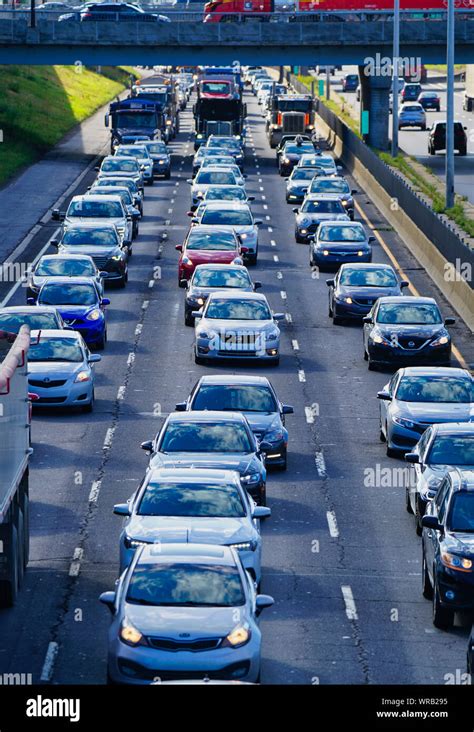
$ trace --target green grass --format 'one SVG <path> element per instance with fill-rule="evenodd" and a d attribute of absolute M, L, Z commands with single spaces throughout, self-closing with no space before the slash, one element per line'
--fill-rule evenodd
<path fill-rule="evenodd" d="M 438 72 L 446 73 L 447 66 L 440 64 L 426 64 L 425 66 L 427 70 L 440 71 Z M 465 71 L 466 67 L 464 64 L 454 64 L 454 74 L 460 73 Z"/>
<path fill-rule="evenodd" d="M 325 97 L 322 97 L 323 104 L 327 107 L 335 114 L 344 121 L 347 126 L 359 137 L 361 137 L 358 122 L 353 118 L 351 114 L 345 111 L 340 103 L 337 102 L 332 99 L 327 100 Z M 301 75 L 295 77 L 311 91 L 311 82 L 315 80 L 315 95 L 319 97 L 319 92 L 318 81 L 311 76 Z"/>
<path fill-rule="evenodd" d="M 69 130 L 92 114 L 122 91 L 128 84 L 130 72 L 136 75 L 130 67 L 103 67 L 100 75 L 94 69 L 83 67 L 79 73 L 75 66 L 0 66 L 0 129 L 3 134 L 3 141 L 0 145 L 0 185 L 21 168 L 36 161 L 61 139 Z"/>

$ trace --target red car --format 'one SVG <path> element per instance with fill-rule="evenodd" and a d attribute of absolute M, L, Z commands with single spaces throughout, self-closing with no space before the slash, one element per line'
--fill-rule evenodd
<path fill-rule="evenodd" d="M 239 238 L 234 231 L 219 231 L 216 226 L 191 226 L 184 243 L 176 245 L 176 249 L 181 253 L 178 264 L 178 283 L 180 287 L 185 287 L 192 275 L 196 266 L 200 264 L 218 263 L 227 264 L 233 263 L 238 264 L 243 264 L 242 255 L 247 252 L 247 248 L 242 246 Z"/>

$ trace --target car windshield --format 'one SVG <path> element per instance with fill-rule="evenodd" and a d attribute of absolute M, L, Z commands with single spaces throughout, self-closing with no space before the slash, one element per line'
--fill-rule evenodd
<path fill-rule="evenodd" d="M 415 325 L 442 324 L 442 319 L 438 307 L 434 304 L 382 303 L 379 308 L 377 316 L 377 322 L 384 324 L 410 324 Z"/>
<path fill-rule="evenodd" d="M 319 233 L 319 238 L 321 241 L 334 242 L 363 242 L 367 239 L 363 228 L 356 225 L 346 224 L 344 225 L 337 225 L 333 226 L 329 225 L 325 226 L 321 226 Z"/>
<path fill-rule="evenodd" d="M 162 516 L 232 518 L 241 518 L 245 516 L 246 512 L 238 489 L 232 485 L 208 485 L 204 482 L 200 484 L 194 483 L 163 483 L 151 481 L 146 488 L 141 499 L 137 512 L 138 515 L 155 516 Z"/>
<path fill-rule="evenodd" d="M 206 193 L 205 198 L 206 201 L 211 200 L 239 200 L 243 201 L 247 198 L 245 190 L 239 186 L 230 186 L 226 187 L 214 186 L 209 186 Z"/>
<path fill-rule="evenodd" d="M 249 288 L 251 284 L 250 276 L 245 271 L 238 269 L 234 270 L 209 270 L 196 268 L 192 282 L 193 286 L 199 287 L 226 288 Z"/>
<path fill-rule="evenodd" d="M 245 597 L 239 573 L 235 566 L 221 566 L 181 562 L 174 564 L 140 564 L 135 567 L 127 591 L 126 602 L 131 603 L 158 606 L 195 606 L 228 607 L 245 605 Z"/>
<path fill-rule="evenodd" d="M 118 218 L 123 217 L 123 211 L 119 201 L 97 201 L 79 200 L 81 201 L 71 202 L 67 212 L 67 217 L 100 218 Z"/>
<path fill-rule="evenodd" d="M 240 148 L 238 141 L 231 138 L 216 138 L 208 140 L 207 145 L 208 148 L 217 147 L 232 149 L 238 151 Z"/>
<path fill-rule="evenodd" d="M 186 244 L 186 250 L 229 251 L 236 250 L 236 241 L 233 233 L 220 231 L 215 233 L 203 232 L 199 232 L 199 227 L 193 227 Z"/>
<path fill-rule="evenodd" d="M 451 503 L 448 521 L 448 527 L 450 531 L 457 532 L 474 532 L 474 492 L 460 491 L 455 494 Z"/>
<path fill-rule="evenodd" d="M 61 244 L 69 246 L 83 245 L 94 246 L 116 246 L 119 242 L 117 233 L 114 228 L 94 229 L 83 229 L 69 228 L 64 232 Z"/>
<path fill-rule="evenodd" d="M 216 171 L 200 170 L 195 179 L 195 184 L 212 184 L 235 185 L 236 181 L 234 174 L 230 171 Z"/>
<path fill-rule="evenodd" d="M 247 454 L 254 451 L 244 425 L 239 423 L 211 422 L 175 422 L 171 421 L 167 427 L 159 448 L 161 452 L 170 453 L 196 453 L 232 453 Z"/>
<path fill-rule="evenodd" d="M 38 276 L 87 276 L 96 277 L 96 266 L 90 261 L 56 257 L 54 258 L 40 261 L 35 269 L 34 274 Z"/>
<path fill-rule="evenodd" d="M 206 169 L 204 168 L 217 165 L 224 165 L 234 168 L 235 164 L 234 158 L 231 156 L 227 156 L 223 155 L 221 156 L 205 157 L 202 163 L 202 169 Z"/>
<path fill-rule="evenodd" d="M 84 361 L 84 355 L 81 347 L 76 339 L 68 338 L 40 338 L 38 343 L 32 342 L 28 354 L 28 359 L 30 362 L 49 361 L 60 361 L 80 363 Z"/>
<path fill-rule="evenodd" d="M 119 147 L 117 151 L 117 155 L 128 157 L 131 157 L 136 159 L 140 159 L 149 157 L 146 147 L 135 145 L 128 148 L 121 148 Z"/>
<path fill-rule="evenodd" d="M 31 330 L 54 329 L 61 327 L 58 316 L 54 312 L 46 313 L 26 313 L 17 312 L 13 313 L 0 313 L 0 330 L 12 333 L 18 333 L 22 325 L 28 325 Z"/>
<path fill-rule="evenodd" d="M 404 376 L 399 383 L 396 394 L 396 399 L 409 402 L 430 402 L 453 403 L 471 403 L 473 395 L 473 385 L 471 379 L 465 378 L 458 378 L 450 376 L 439 376 L 428 375 L 424 376 Z"/>
<path fill-rule="evenodd" d="M 314 148 L 313 144 L 309 142 L 310 143 L 303 143 L 300 145 L 293 143 L 287 143 L 284 148 L 283 153 L 286 154 L 295 154 L 300 155 L 304 153 L 309 153 L 314 152 Z"/>
<path fill-rule="evenodd" d="M 295 168 L 291 176 L 291 181 L 298 180 L 304 180 L 309 181 L 314 178 L 314 169 Z"/>
<path fill-rule="evenodd" d="M 232 385 L 202 384 L 193 401 L 192 410 L 207 410 L 256 412 L 269 413 L 277 412 L 278 408 L 273 395 L 269 387 L 257 385 Z"/>
<path fill-rule="evenodd" d="M 312 192 L 331 193 L 336 193 L 346 194 L 351 192 L 348 184 L 344 179 L 330 178 L 318 178 L 313 180 L 310 191 Z"/>
<path fill-rule="evenodd" d="M 252 217 L 249 210 L 234 210 L 230 209 L 214 210 L 205 209 L 201 219 L 201 223 L 207 225 L 217 225 L 248 226 L 252 226 Z"/>
<path fill-rule="evenodd" d="M 469 466 L 474 465 L 474 435 L 462 435 L 448 436 L 438 435 L 434 440 L 426 459 L 427 465 L 438 465 Z"/>
<path fill-rule="evenodd" d="M 306 213 L 325 213 L 337 214 L 344 213 L 345 211 L 343 206 L 339 200 L 306 200 L 301 207 L 301 212 Z"/>
<path fill-rule="evenodd" d="M 290 97 L 288 99 L 284 99 L 278 98 L 277 103 L 278 111 L 288 111 L 305 112 L 307 113 L 311 111 L 312 101 L 306 99 L 296 100 Z"/>
<path fill-rule="evenodd" d="M 400 111 L 405 112 L 409 111 L 410 112 L 415 111 L 413 112 L 418 112 L 422 111 L 422 109 L 421 105 L 417 104 L 415 105 L 403 105 L 402 110 Z"/>
<path fill-rule="evenodd" d="M 212 319 L 262 321 L 271 319 L 271 314 L 267 304 L 263 301 L 259 300 L 245 300 L 215 299 L 210 300 L 204 317 Z"/>
<path fill-rule="evenodd" d="M 46 283 L 41 290 L 39 298 L 42 304 L 49 305 L 91 305 L 98 304 L 98 295 L 95 286 L 86 284 L 72 284 Z"/>
<path fill-rule="evenodd" d="M 116 113 L 117 121 L 117 127 L 124 129 L 136 129 L 136 128 L 153 130 L 156 126 L 156 112 L 138 112 L 134 111 L 132 112 L 123 110 Z M 108 168 L 114 170 L 116 168 Z"/>
<path fill-rule="evenodd" d="M 150 154 L 167 155 L 168 155 L 166 144 L 162 142 L 159 142 L 148 145 L 147 146 L 148 150 Z"/>
<path fill-rule="evenodd" d="M 202 92 L 206 94 L 222 94 L 229 95 L 232 91 L 231 86 L 228 82 L 210 81 L 204 81 L 201 85 Z"/>
<path fill-rule="evenodd" d="M 340 285 L 345 285 L 365 287 L 393 287 L 397 286 L 397 279 L 393 270 L 385 267 L 376 268 L 370 268 L 366 269 L 358 268 L 346 268 L 342 270 L 339 281 Z"/>
<path fill-rule="evenodd" d="M 108 187 L 101 187 L 97 188 L 94 186 L 91 190 L 91 195 L 118 195 L 121 197 L 124 204 L 128 205 L 132 204 L 132 199 L 129 190 L 117 190 L 119 191 L 112 190 Z"/>

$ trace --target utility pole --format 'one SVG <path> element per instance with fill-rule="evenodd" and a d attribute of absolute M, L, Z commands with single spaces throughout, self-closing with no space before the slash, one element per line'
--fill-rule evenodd
<path fill-rule="evenodd" d="M 455 203 L 454 182 L 455 167 L 454 164 L 454 48 L 455 42 L 454 27 L 455 23 L 454 6 L 454 0 L 448 0 L 447 35 L 447 104 L 446 127 L 446 158 L 445 162 L 446 166 L 445 172 L 446 194 L 446 208 L 451 208 Z"/>
<path fill-rule="evenodd" d="M 31 0 L 30 9 L 30 23 L 31 27 L 36 27 L 36 11 L 35 0 Z"/>
<path fill-rule="evenodd" d="M 400 21 L 400 4 L 399 0 L 394 0 L 393 43 L 392 68 L 392 129 L 391 152 L 393 158 L 398 155 L 398 90 L 399 58 L 400 54 L 399 43 Z"/>

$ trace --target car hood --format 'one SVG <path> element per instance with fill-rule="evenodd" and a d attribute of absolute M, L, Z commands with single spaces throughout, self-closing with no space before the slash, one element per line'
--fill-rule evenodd
<path fill-rule="evenodd" d="M 64 224 L 66 226 L 72 226 L 91 223 L 91 222 L 98 225 L 105 224 L 113 224 L 117 226 L 124 225 L 126 224 L 126 219 L 122 217 L 116 218 L 86 217 L 77 217 L 75 216 L 70 218 L 66 217 Z"/>
<path fill-rule="evenodd" d="M 435 423 L 440 422 L 469 422 L 470 418 L 474 413 L 474 409 L 470 404 L 434 403 L 404 402 L 397 402 L 397 406 L 400 413 L 405 417 L 409 417 L 416 421 Z"/>
<path fill-rule="evenodd" d="M 337 295 L 344 296 L 350 296 L 356 299 L 361 298 L 366 299 L 370 299 L 374 301 L 380 297 L 387 296 L 397 296 L 401 295 L 401 291 L 398 286 L 390 287 L 364 287 L 345 285 L 339 285 L 337 289 Z"/>
<path fill-rule="evenodd" d="M 309 225 L 313 223 L 318 223 L 325 220 L 334 220 L 349 221 L 348 215 L 344 213 L 337 214 L 331 213 L 305 213 L 297 214 L 296 221 L 297 225 Z"/>
<path fill-rule="evenodd" d="M 218 453 L 190 453 L 186 452 L 169 454 L 157 453 L 150 458 L 150 468 L 207 468 L 211 469 L 216 467 L 221 469 L 234 470 L 238 471 L 242 475 L 246 475 L 250 467 L 256 460 L 253 453 L 248 454 Z"/>
<path fill-rule="evenodd" d="M 77 318 L 82 318 L 86 316 L 90 311 L 95 310 L 100 308 L 98 304 L 83 306 L 85 305 L 59 305 L 55 306 L 65 321 L 66 320 L 73 320 Z"/>
<path fill-rule="evenodd" d="M 230 251 L 228 250 L 190 250 L 185 252 L 194 264 L 199 264 L 211 262 L 212 263 L 230 263 L 241 255 L 237 250 Z"/>
<path fill-rule="evenodd" d="M 266 413 L 244 412 L 245 416 L 247 419 L 253 432 L 265 432 L 272 428 L 280 427 L 281 424 L 279 415 L 276 413 Z"/>
<path fill-rule="evenodd" d="M 390 334 L 395 332 L 401 336 L 407 337 L 414 336 L 423 337 L 427 339 L 439 335 L 443 335 L 447 332 L 443 324 L 412 325 L 404 324 L 386 324 L 377 322 L 376 324 L 379 330 L 384 334 Z"/>
<path fill-rule="evenodd" d="M 68 362 L 38 361 L 38 362 L 28 361 L 28 375 L 36 377 L 51 377 L 55 380 L 62 377 L 66 379 L 75 373 L 83 370 L 88 367 L 82 362 Z"/>
<path fill-rule="evenodd" d="M 272 320 L 263 320 L 257 321 L 239 320 L 203 319 L 202 323 L 199 324 L 198 329 L 199 331 L 201 324 L 203 329 L 210 330 L 214 332 L 238 331 L 259 333 L 268 330 L 272 330 L 277 327 L 275 322 Z"/>
<path fill-rule="evenodd" d="M 253 288 L 250 286 L 245 288 L 223 287 L 191 287 L 187 293 L 187 297 L 200 298 L 198 297 L 206 298 L 214 292 L 219 291 L 251 292 L 253 291 Z"/>
<path fill-rule="evenodd" d="M 180 633 L 186 633 L 186 640 L 214 637 L 226 637 L 237 624 L 236 617 L 236 607 L 165 607 L 138 605 L 124 602 L 123 609 L 127 619 L 145 635 L 157 637 L 178 638 Z M 245 622 L 247 614 L 241 606 L 238 610 L 240 617 L 240 623 Z"/>
<path fill-rule="evenodd" d="M 134 515 L 126 527 L 126 533 L 135 540 L 151 542 L 157 541 L 171 543 L 194 543 L 223 545 L 233 543 L 239 543 L 252 540 L 255 532 L 250 528 L 248 518 L 191 517 L 193 518 L 144 516 Z"/>
<path fill-rule="evenodd" d="M 99 257 L 107 256 L 111 256 L 118 253 L 121 248 L 117 245 L 110 246 L 84 245 L 74 246 L 76 245 L 60 245 L 59 251 L 64 254 L 75 254 L 79 253 L 91 256 L 92 257 L 101 256 Z"/>

